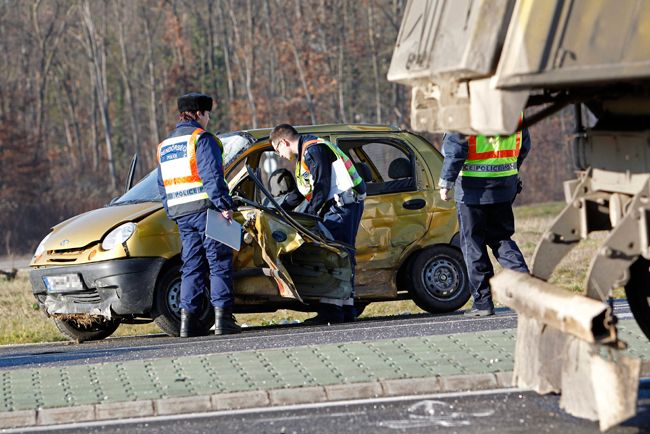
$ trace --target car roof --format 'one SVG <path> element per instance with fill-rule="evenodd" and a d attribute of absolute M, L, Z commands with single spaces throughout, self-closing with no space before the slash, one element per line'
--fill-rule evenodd
<path fill-rule="evenodd" d="M 347 133 L 374 132 L 398 132 L 403 131 L 399 128 L 391 125 L 367 124 L 322 124 L 318 125 L 311 125 L 295 126 L 296 130 L 301 134 L 310 133 L 316 134 Z M 273 129 L 271 128 L 261 128 L 257 129 L 240 130 L 249 134 L 257 140 L 268 137 Z"/>

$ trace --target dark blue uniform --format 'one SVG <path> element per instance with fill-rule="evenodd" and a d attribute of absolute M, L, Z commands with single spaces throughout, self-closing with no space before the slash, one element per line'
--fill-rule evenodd
<path fill-rule="evenodd" d="M 461 247 L 467 267 L 474 304 L 474 308 L 482 310 L 494 308 L 488 280 L 495 274 L 487 252 L 488 245 L 498 262 L 505 268 L 521 272 L 529 272 L 523 256 L 517 245 L 511 238 L 514 233 L 514 218 L 512 210 L 512 203 L 517 193 L 518 175 L 495 178 L 463 177 L 459 174 L 468 155 L 468 143 L 465 136 L 447 133 L 443 140 L 442 151 L 444 158 L 439 184 L 441 188 L 454 188 L 455 197 L 460 225 Z M 530 138 L 528 131 L 524 128 L 521 148 L 517 163 L 518 170 L 530 149 Z"/>
<path fill-rule="evenodd" d="M 230 210 L 234 208 L 224 176 L 221 150 L 212 134 L 203 134 L 196 143 L 196 158 L 198 173 L 210 200 L 193 202 L 193 207 L 184 206 L 181 215 L 169 210 L 160 168 L 158 170 L 158 186 L 166 212 L 178 224 L 182 245 L 181 256 L 182 260 L 181 307 L 193 315 L 200 308 L 202 294 L 207 285 L 206 276 L 209 271 L 211 300 L 213 306 L 223 308 L 231 307 L 233 303 L 232 248 L 205 236 L 207 208 L 212 208 L 218 211 Z M 179 122 L 169 138 L 191 134 L 196 128 L 201 128 L 199 123 L 193 121 Z"/>

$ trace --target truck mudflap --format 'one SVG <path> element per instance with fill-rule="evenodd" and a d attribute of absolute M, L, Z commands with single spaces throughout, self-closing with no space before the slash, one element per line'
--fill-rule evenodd
<path fill-rule="evenodd" d="M 615 319 L 609 305 L 600 301 L 567 291 L 527 274 L 504 270 L 493 278 L 490 283 L 495 299 L 518 312 L 518 320 L 513 383 L 518 387 L 531 389 L 539 393 L 561 393 L 560 406 L 571 415 L 599 422 L 602 431 L 618 424 L 636 414 L 638 388 L 641 370 L 641 360 L 622 355 L 621 351 L 626 345 L 618 339 Z"/>

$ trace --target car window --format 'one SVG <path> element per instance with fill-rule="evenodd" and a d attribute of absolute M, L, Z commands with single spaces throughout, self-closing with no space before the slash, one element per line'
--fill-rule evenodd
<path fill-rule="evenodd" d="M 397 147 L 384 143 L 369 143 L 362 146 L 361 148 L 375 167 L 380 178 L 376 181 L 389 181 L 393 179 L 389 174 L 389 169 L 392 162 L 400 158 L 404 158 L 408 161 L 410 161 L 407 154 Z"/>
<path fill-rule="evenodd" d="M 349 155 L 363 177 L 362 169 L 358 166 L 366 166 L 368 195 L 372 195 L 412 191 L 416 190 L 414 171 L 413 157 L 403 148 L 396 143 L 391 142 L 372 141 L 365 143 L 357 141 L 347 143 L 343 141 L 339 144 Z"/>
<path fill-rule="evenodd" d="M 295 162 L 284 159 L 270 149 L 268 150 L 262 151 L 259 164 L 261 181 L 267 186 L 271 174 L 278 169 L 283 168 L 290 170 L 293 174 L 295 167 Z"/>
<path fill-rule="evenodd" d="M 265 187 L 271 192 L 275 190 L 270 184 L 270 179 L 272 174 L 280 169 L 287 169 L 293 177 L 295 166 L 295 162 L 284 159 L 281 157 L 270 148 L 261 152 L 259 162 L 259 166 L 257 172 L 258 176 Z M 259 203 L 263 203 L 266 201 L 266 197 L 261 192 L 256 190 L 255 198 Z"/>

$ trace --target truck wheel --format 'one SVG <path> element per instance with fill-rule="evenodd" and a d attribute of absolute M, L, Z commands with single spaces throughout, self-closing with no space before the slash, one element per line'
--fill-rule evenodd
<path fill-rule="evenodd" d="M 468 300 L 470 295 L 467 272 L 461 252 L 453 247 L 445 245 L 436 245 L 421 251 L 414 260 L 410 268 L 410 276 L 411 284 L 409 291 L 415 304 L 422 309 L 431 313 L 445 313 L 454 311 L 462 307 Z"/>
<path fill-rule="evenodd" d="M 65 319 L 53 318 L 54 323 L 60 332 L 69 339 L 80 343 L 85 341 L 100 340 L 110 336 L 120 326 L 120 319 L 110 319 L 102 317 L 94 320 L 87 324 L 83 324 L 73 319 Z"/>
<path fill-rule="evenodd" d="M 180 330 L 180 297 L 181 281 L 180 264 L 176 264 L 165 269 L 159 276 L 154 297 L 154 321 L 159 328 L 165 333 L 171 336 L 179 336 Z M 208 298 L 204 296 L 199 322 L 204 334 L 208 334 L 209 330 L 214 324 L 214 311 Z"/>
<path fill-rule="evenodd" d="M 625 286 L 625 291 L 629 305 L 634 317 L 644 334 L 650 339 L 650 261 L 643 259 L 638 259 L 630 268 L 630 278 L 628 282 Z"/>

